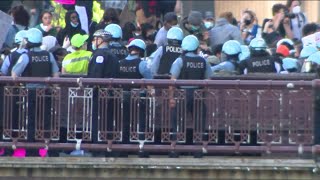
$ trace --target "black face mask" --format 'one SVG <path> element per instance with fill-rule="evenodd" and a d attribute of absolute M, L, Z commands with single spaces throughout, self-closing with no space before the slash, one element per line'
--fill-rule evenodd
<path fill-rule="evenodd" d="M 244 22 L 246 26 L 250 25 L 251 24 L 251 20 L 246 19 Z"/>

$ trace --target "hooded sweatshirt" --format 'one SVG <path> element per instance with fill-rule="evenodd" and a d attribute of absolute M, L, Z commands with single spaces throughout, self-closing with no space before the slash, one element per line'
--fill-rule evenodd
<path fill-rule="evenodd" d="M 78 13 L 77 12 L 73 10 L 70 10 L 66 13 L 65 18 L 66 27 L 59 32 L 57 36 L 57 39 L 60 46 L 62 46 L 64 41 L 64 38 L 68 36 L 71 41 L 72 36 L 79 33 L 82 35 L 83 35 L 87 33 L 82 29 L 81 28 L 81 24 Z M 77 27 L 73 27 L 71 24 L 71 20 L 70 17 L 72 13 L 76 13 L 77 14 L 79 23 Z"/>

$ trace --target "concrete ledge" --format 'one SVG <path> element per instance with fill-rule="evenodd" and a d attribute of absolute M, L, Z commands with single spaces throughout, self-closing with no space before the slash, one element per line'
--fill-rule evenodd
<path fill-rule="evenodd" d="M 213 178 L 230 180 L 235 179 L 250 179 L 254 180 L 263 179 L 295 179 L 299 180 L 312 179 L 316 180 L 320 179 L 319 171 L 316 164 L 313 160 L 295 159 L 277 159 L 255 158 L 210 157 L 206 157 L 201 159 L 189 158 L 96 158 L 62 157 L 64 158 L 40 158 L 28 157 L 23 159 L 19 159 L 8 157 L 0 158 L 0 177 L 40 178 L 84 178 L 88 179 L 103 178 L 112 179 L 116 178 L 153 179 L 191 179 L 213 179 Z"/>

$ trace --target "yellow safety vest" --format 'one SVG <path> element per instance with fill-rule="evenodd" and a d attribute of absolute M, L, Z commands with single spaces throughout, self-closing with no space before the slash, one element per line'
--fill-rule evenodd
<path fill-rule="evenodd" d="M 77 74 L 86 75 L 88 71 L 88 67 L 92 52 L 84 50 L 79 50 L 67 55 L 63 60 L 62 62 L 62 66 L 67 74 Z"/>

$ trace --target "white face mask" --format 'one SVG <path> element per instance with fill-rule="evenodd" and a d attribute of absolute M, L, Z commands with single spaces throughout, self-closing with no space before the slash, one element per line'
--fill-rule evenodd
<path fill-rule="evenodd" d="M 299 14 L 301 11 L 301 7 L 299 6 L 295 6 L 292 10 L 293 13 L 295 14 Z"/>
<path fill-rule="evenodd" d="M 212 28 L 214 26 L 213 22 L 208 21 L 204 23 L 205 27 L 208 29 Z"/>
<path fill-rule="evenodd" d="M 80 24 L 79 23 L 75 24 L 71 22 L 70 23 L 72 27 L 76 27 Z"/>

